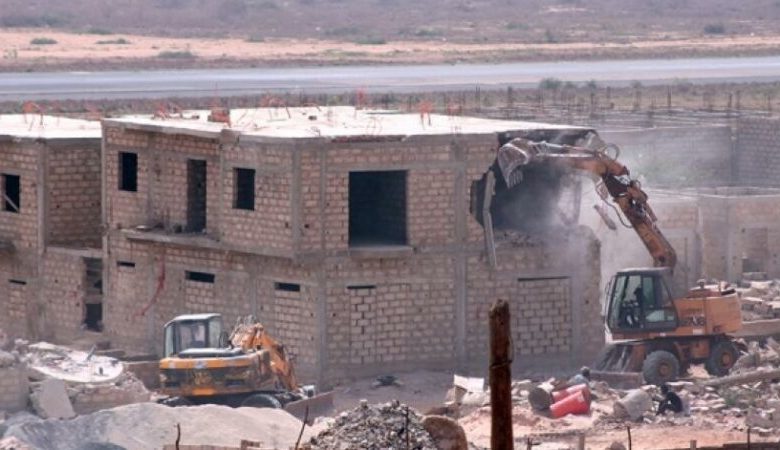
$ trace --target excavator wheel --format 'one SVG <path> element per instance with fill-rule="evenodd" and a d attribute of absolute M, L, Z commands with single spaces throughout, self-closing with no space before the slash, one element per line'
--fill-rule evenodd
<path fill-rule="evenodd" d="M 680 365 L 679 361 L 675 355 L 667 351 L 661 350 L 657 350 L 650 353 L 643 362 L 642 371 L 643 376 L 646 382 L 650 384 L 660 385 L 664 383 L 676 380 L 679 377 Z"/>
<path fill-rule="evenodd" d="M 271 395 L 267 394 L 258 393 L 250 396 L 243 400 L 241 404 L 242 407 L 268 408 L 277 409 L 281 409 L 282 407 L 281 402 L 276 398 Z"/>
<path fill-rule="evenodd" d="M 735 344 L 729 340 L 721 340 L 712 347 L 709 358 L 705 361 L 705 368 L 710 375 L 717 376 L 723 376 L 727 375 L 736 362 L 739 356 L 739 352 Z"/>

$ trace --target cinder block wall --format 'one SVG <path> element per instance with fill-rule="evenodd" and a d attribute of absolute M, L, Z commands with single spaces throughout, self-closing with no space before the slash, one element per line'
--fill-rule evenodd
<path fill-rule="evenodd" d="M 101 196 L 100 169 L 100 140 L 96 138 L 84 139 L 24 139 L 0 143 L 0 173 L 20 176 L 20 212 L 16 213 L 0 209 L 0 240 L 10 244 L 12 248 L 0 250 L 0 306 L 7 313 L 0 315 L 0 325 L 10 336 L 38 339 L 55 339 L 71 337 L 77 332 L 83 318 L 83 260 L 78 256 L 61 252 L 50 245 L 99 248 L 101 241 L 100 200 Z"/>
<path fill-rule="evenodd" d="M 780 141 L 780 119 L 774 118 L 745 118 L 739 120 L 737 124 L 736 143 L 737 152 L 736 163 L 736 184 L 744 186 L 761 186 L 776 187 L 780 186 L 780 179 L 777 175 L 780 168 L 780 149 L 777 148 Z"/>
<path fill-rule="evenodd" d="M 29 385 L 26 366 L 21 364 L 10 367 L 0 368 L 0 411 L 4 411 L 10 413 L 21 411 L 26 409 L 28 405 L 29 389 Z"/>
<path fill-rule="evenodd" d="M 100 248 L 102 240 L 101 219 L 101 186 L 100 141 L 96 139 L 63 142 L 51 141 L 47 147 L 47 161 L 45 177 L 47 201 L 46 212 L 47 232 L 46 243 L 52 245 Z"/>
<path fill-rule="evenodd" d="M 499 251 L 499 268 L 491 272 L 484 257 L 484 230 L 468 212 L 471 183 L 480 179 L 494 161 L 498 135 L 409 136 L 402 141 L 367 139 L 345 142 L 320 138 L 294 139 L 230 139 L 226 136 L 196 138 L 133 130 L 104 121 L 106 182 L 107 270 L 106 328 L 114 344 L 160 351 L 162 324 L 179 314 L 210 311 L 223 313 L 229 326 L 239 315 L 254 313 L 297 359 L 298 372 L 306 379 L 325 381 L 413 368 L 451 368 L 473 366 L 486 357 L 487 311 L 494 298 L 505 297 L 512 303 L 518 347 L 517 361 L 539 361 L 562 365 L 590 362 L 603 343 L 599 298 L 598 243 L 590 233 L 577 232 L 553 246 L 509 247 Z M 349 172 L 377 170 L 406 170 L 408 246 L 395 252 L 358 254 L 349 245 Z M 170 224 L 185 211 L 186 159 L 199 157 L 208 160 L 208 238 L 172 234 L 168 226 L 145 233 L 129 231 L 137 225 Z M 233 168 L 256 168 L 255 211 L 232 209 Z M 133 151 L 139 154 L 138 193 L 121 192 L 117 188 L 118 151 Z M 214 283 L 187 279 L 188 270 L 214 274 Z M 171 172 L 179 181 L 162 181 Z"/>

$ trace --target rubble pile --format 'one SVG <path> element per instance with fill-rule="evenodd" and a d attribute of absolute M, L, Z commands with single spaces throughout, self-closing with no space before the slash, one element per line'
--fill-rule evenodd
<path fill-rule="evenodd" d="M 14 348 L 26 365 L 31 383 L 31 403 L 36 413 L 43 418 L 71 418 L 76 415 L 87 414 L 103 409 L 134 403 L 147 402 L 151 400 L 151 394 L 131 372 L 124 370 L 124 365 L 117 359 L 76 350 L 44 342 L 29 344 L 19 340 Z"/>
<path fill-rule="evenodd" d="M 313 437 L 302 448 L 309 450 L 344 450 L 357 448 L 371 450 L 376 450 L 392 448 L 406 448 L 421 450 L 436 450 L 436 445 L 431 436 L 422 425 L 423 418 L 413 410 L 395 401 L 390 403 L 375 405 L 368 405 L 366 401 L 356 408 L 341 414 L 337 417 L 330 427 Z M 407 447 L 407 438 L 409 443 Z"/>
<path fill-rule="evenodd" d="M 302 422 L 283 410 L 263 408 L 232 408 L 224 406 L 209 405 L 175 408 L 153 403 L 141 403 L 113 408 L 67 420 L 14 420 L 2 437 L 10 442 L 14 439 L 36 449 L 67 450 L 82 450 L 88 448 L 123 448 L 137 450 L 156 450 L 175 443 L 177 436 L 177 423 L 181 428 L 181 445 L 223 446 L 236 446 L 244 439 L 261 442 L 263 448 L 287 449 L 294 445 L 302 426 Z"/>
<path fill-rule="evenodd" d="M 743 320 L 750 321 L 780 318 L 780 280 L 770 280 L 768 281 L 744 281 L 737 290 L 740 295 L 743 315 Z"/>

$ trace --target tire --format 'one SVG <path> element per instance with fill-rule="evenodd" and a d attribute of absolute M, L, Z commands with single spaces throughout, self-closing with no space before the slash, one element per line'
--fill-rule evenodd
<path fill-rule="evenodd" d="M 253 394 L 242 401 L 241 406 L 244 407 L 267 408 L 277 409 L 281 409 L 282 407 L 281 403 L 278 399 L 271 395 L 267 394 Z"/>
<path fill-rule="evenodd" d="M 657 350 L 650 353 L 644 360 L 642 368 L 642 373 L 645 380 L 648 384 L 661 385 L 664 383 L 673 381 L 678 378 L 680 371 L 680 365 L 679 361 L 675 355 L 667 351 L 661 350 Z"/>
<path fill-rule="evenodd" d="M 739 357 L 739 352 L 735 344 L 729 340 L 721 340 L 713 345 L 709 356 L 705 363 L 705 368 L 710 375 L 717 376 L 723 376 L 727 375 L 736 362 Z"/>

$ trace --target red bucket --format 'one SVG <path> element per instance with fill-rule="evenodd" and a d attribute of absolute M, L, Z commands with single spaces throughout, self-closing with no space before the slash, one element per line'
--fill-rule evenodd
<path fill-rule="evenodd" d="M 588 412 L 590 408 L 590 394 L 589 390 L 580 390 L 551 405 L 550 411 L 553 418 L 559 418 L 569 414 L 584 414 Z"/>
<path fill-rule="evenodd" d="M 559 401 L 575 393 L 586 390 L 590 391 L 587 384 L 578 384 L 573 386 L 572 386 L 562 390 L 552 392 L 552 402 L 554 403 Z"/>

